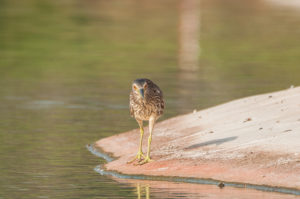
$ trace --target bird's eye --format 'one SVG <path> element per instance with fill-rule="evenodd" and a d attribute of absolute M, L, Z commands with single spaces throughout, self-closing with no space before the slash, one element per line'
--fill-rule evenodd
<path fill-rule="evenodd" d="M 137 90 L 137 87 L 135 85 L 133 86 L 134 90 Z"/>
<path fill-rule="evenodd" d="M 145 90 L 148 86 L 146 83 L 144 86 L 144 88 Z"/>

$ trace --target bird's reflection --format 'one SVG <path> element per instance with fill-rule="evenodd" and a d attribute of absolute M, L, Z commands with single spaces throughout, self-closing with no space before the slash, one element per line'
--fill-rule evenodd
<path fill-rule="evenodd" d="M 159 181 L 130 179 L 114 178 L 118 182 L 129 186 L 133 188 L 136 187 L 135 193 L 138 199 L 150 199 L 152 194 L 152 198 L 207 198 L 214 199 L 218 198 L 226 199 L 237 198 L 241 198 L 242 195 L 244 199 L 263 198 L 282 198 L 282 193 L 271 192 L 267 192 L 259 190 L 248 188 L 241 189 L 236 187 L 226 186 L 222 183 L 217 186 L 208 184 L 187 183 L 183 183 L 166 181 Z M 288 198 L 294 198 L 294 195 L 289 195 L 292 197 L 285 197 Z"/>
<path fill-rule="evenodd" d="M 150 199 L 150 186 L 148 184 L 144 184 L 142 185 L 139 183 L 137 183 L 136 186 L 137 195 L 137 199 L 142 199 L 143 195 L 145 199 Z"/>

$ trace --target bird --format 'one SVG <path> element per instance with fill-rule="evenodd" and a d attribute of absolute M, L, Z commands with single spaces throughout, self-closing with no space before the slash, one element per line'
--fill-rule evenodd
<path fill-rule="evenodd" d="M 163 97 L 163 93 L 159 87 L 153 82 L 149 79 L 144 78 L 140 78 L 133 81 L 129 99 L 129 103 L 130 115 L 135 118 L 139 126 L 140 130 L 140 134 L 139 149 L 137 155 L 130 161 L 127 163 L 131 163 L 137 160 L 139 165 L 142 165 L 151 161 L 150 154 L 150 147 L 152 139 L 152 135 L 154 127 L 154 125 L 158 118 L 162 115 L 164 111 L 165 105 Z M 142 148 L 142 144 L 144 132 L 143 124 L 144 120 L 149 122 L 149 132 L 147 153 L 146 156 L 143 153 Z"/>

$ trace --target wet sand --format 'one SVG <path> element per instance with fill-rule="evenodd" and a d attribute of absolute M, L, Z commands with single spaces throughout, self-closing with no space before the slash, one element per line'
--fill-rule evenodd
<path fill-rule="evenodd" d="M 235 182 L 276 187 L 285 187 L 300 190 L 300 86 L 277 92 L 259 95 L 236 100 L 214 107 L 184 115 L 179 116 L 157 123 L 154 130 L 151 148 L 152 162 L 139 166 L 125 163 L 134 157 L 138 149 L 139 133 L 138 129 L 102 139 L 96 142 L 94 146 L 118 158 L 104 165 L 106 169 L 126 174 L 138 174 L 158 176 L 175 176 L 212 179 L 227 182 Z M 146 153 L 148 130 L 146 130 L 143 145 Z"/>

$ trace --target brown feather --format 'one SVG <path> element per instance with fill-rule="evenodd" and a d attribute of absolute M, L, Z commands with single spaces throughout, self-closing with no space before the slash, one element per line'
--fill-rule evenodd
<path fill-rule="evenodd" d="M 163 113 L 165 105 L 164 106 L 163 94 L 159 87 L 150 80 L 148 79 L 139 79 L 134 81 L 134 85 L 135 84 L 143 88 L 144 84 L 147 84 L 147 88 L 145 88 L 144 93 L 144 99 L 142 99 L 133 89 L 130 93 L 130 104 L 129 102 L 130 112 L 131 116 L 137 119 L 138 120 L 149 120 L 150 116 L 154 116 L 156 119 L 160 117 Z"/>

